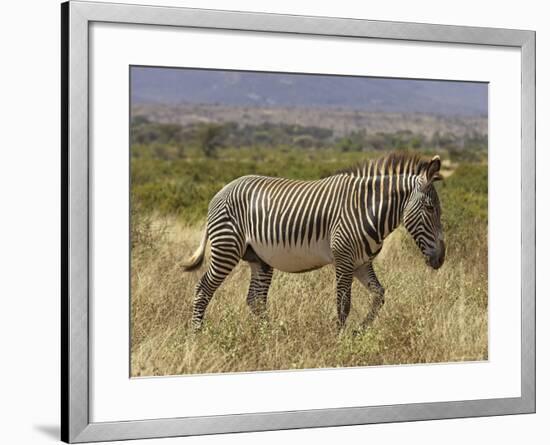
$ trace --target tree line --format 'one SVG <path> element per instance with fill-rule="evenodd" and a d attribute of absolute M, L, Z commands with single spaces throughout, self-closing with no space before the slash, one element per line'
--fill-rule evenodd
<path fill-rule="evenodd" d="M 352 131 L 344 136 L 336 137 L 331 129 L 318 127 L 287 124 L 265 123 L 258 125 L 240 125 L 236 122 L 222 123 L 202 123 L 183 126 L 178 124 L 154 122 L 143 116 L 135 116 L 131 122 L 130 138 L 133 150 L 133 155 L 138 156 L 143 153 L 145 147 L 153 152 L 154 156 L 161 158 L 165 155 L 184 157 L 187 149 L 198 149 L 207 157 L 216 157 L 219 151 L 227 147 L 235 148 L 244 147 L 279 147 L 290 146 L 295 148 L 312 149 L 330 148 L 345 152 L 404 150 L 425 150 L 446 151 L 457 160 L 473 160 L 477 156 L 486 156 L 488 137 L 474 132 L 463 136 L 458 136 L 452 133 L 444 133 L 436 132 L 430 137 L 407 130 L 402 130 L 390 133 L 382 132 L 370 133 L 364 130 Z"/>

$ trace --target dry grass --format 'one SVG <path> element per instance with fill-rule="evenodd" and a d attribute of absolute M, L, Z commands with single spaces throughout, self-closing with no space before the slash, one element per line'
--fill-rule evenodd
<path fill-rule="evenodd" d="M 487 360 L 487 232 L 481 229 L 466 241 L 476 247 L 475 251 L 464 247 L 466 240 L 448 240 L 447 261 L 439 271 L 427 268 L 417 249 L 403 230 L 398 230 L 387 241 L 374 265 L 380 280 L 386 288 L 386 303 L 372 327 L 358 335 L 353 333 L 367 313 L 372 299 L 360 283 L 353 283 L 352 310 L 345 330 L 340 335 L 336 330 L 336 310 L 333 267 L 328 266 L 318 271 L 302 274 L 275 273 L 268 300 L 268 321 L 257 320 L 249 312 L 245 300 L 249 279 L 249 271 L 246 263 L 239 264 L 215 295 L 207 311 L 204 330 L 193 336 L 190 325 L 194 287 L 205 267 L 196 272 L 181 272 L 180 263 L 199 245 L 200 227 L 184 226 L 175 219 L 155 217 L 150 228 L 162 227 L 162 235 L 150 238 L 146 246 L 138 246 L 132 250 L 132 272 L 131 279 L 132 303 L 131 376 L 141 376 L 333 367 Z"/>

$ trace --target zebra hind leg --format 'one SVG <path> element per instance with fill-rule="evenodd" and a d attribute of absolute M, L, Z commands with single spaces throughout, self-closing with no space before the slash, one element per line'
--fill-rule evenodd
<path fill-rule="evenodd" d="M 267 307 L 267 297 L 273 274 L 273 268 L 265 263 L 263 262 L 250 262 L 251 278 L 246 301 L 252 313 L 258 316 L 265 316 Z"/>
<path fill-rule="evenodd" d="M 355 270 L 355 277 L 374 294 L 374 300 L 370 310 L 362 324 L 363 330 L 371 325 L 372 325 L 385 301 L 385 290 L 378 280 L 372 265 L 372 263 L 368 263 Z"/>
<path fill-rule="evenodd" d="M 251 278 L 246 301 L 251 311 L 254 315 L 265 316 L 267 303 L 267 297 L 273 273 L 273 268 L 264 262 L 254 251 L 251 246 L 247 246 L 242 259 L 248 262 L 251 270 Z"/>
<path fill-rule="evenodd" d="M 192 324 L 195 331 L 201 328 L 203 320 L 207 307 L 215 292 L 229 274 L 240 261 L 242 250 L 238 241 L 236 238 L 231 238 L 227 237 L 214 238 L 211 242 L 211 257 L 208 269 L 197 284 L 193 306 Z"/>
<path fill-rule="evenodd" d="M 341 330 L 344 326 L 350 311 L 351 305 L 351 289 L 353 278 L 353 268 L 349 265 L 336 263 L 336 285 L 337 301 L 338 323 L 338 328 Z"/>

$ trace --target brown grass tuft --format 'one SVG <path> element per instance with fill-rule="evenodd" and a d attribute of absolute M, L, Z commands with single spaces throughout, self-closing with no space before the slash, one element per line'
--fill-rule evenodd
<path fill-rule="evenodd" d="M 215 295 L 207 311 L 204 330 L 193 336 L 190 325 L 194 287 L 206 265 L 194 272 L 182 272 L 181 263 L 200 243 L 201 227 L 186 226 L 172 218 L 156 218 L 149 223 L 149 229 L 162 228 L 163 236 L 148 237 L 146 246 L 132 251 L 131 293 L 131 376 L 145 376 L 292 369 L 487 360 L 487 250 L 486 231 L 480 230 L 477 239 L 468 239 L 477 246 L 473 254 L 457 241 L 448 243 L 447 262 L 438 272 L 428 268 L 406 233 L 400 229 L 388 239 L 375 265 L 380 281 L 386 288 L 386 302 L 372 328 L 357 335 L 353 334 L 369 310 L 371 297 L 358 281 L 353 284 L 352 310 L 343 334 L 336 332 L 336 311 L 333 268 L 329 266 L 317 271 L 301 274 L 275 273 L 268 299 L 268 321 L 260 321 L 251 315 L 245 301 L 249 278 L 247 263 L 240 263 Z"/>

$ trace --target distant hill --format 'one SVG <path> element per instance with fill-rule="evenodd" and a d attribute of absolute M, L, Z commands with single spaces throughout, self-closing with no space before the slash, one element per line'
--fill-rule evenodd
<path fill-rule="evenodd" d="M 460 137 L 476 135 L 487 135 L 488 121 L 486 117 L 478 116 L 439 115 L 422 113 L 403 113 L 377 112 L 339 108 L 313 107 L 306 108 L 294 107 L 277 107 L 210 105 L 196 105 L 190 104 L 170 105 L 150 104 L 135 104 L 132 108 L 132 118 L 142 116 L 153 122 L 186 126 L 203 123 L 224 123 L 235 122 L 242 126 L 248 125 L 257 126 L 265 123 L 272 124 L 283 124 L 322 128 L 331 130 L 335 137 L 345 136 L 355 131 L 365 131 L 371 134 L 380 132 L 389 133 L 400 131 L 409 131 L 431 138 L 435 133 L 446 134 L 450 133 Z"/>
<path fill-rule="evenodd" d="M 300 108 L 319 107 L 343 108 L 374 112 L 419 113 L 453 116 L 487 117 L 488 101 L 487 83 L 443 81 L 434 81 L 337 76 L 219 71 L 213 70 L 165 68 L 132 67 L 131 74 L 132 100 L 134 105 L 143 104 L 162 104 L 167 105 L 190 104 L 204 104 L 246 107 L 296 107 Z"/>

